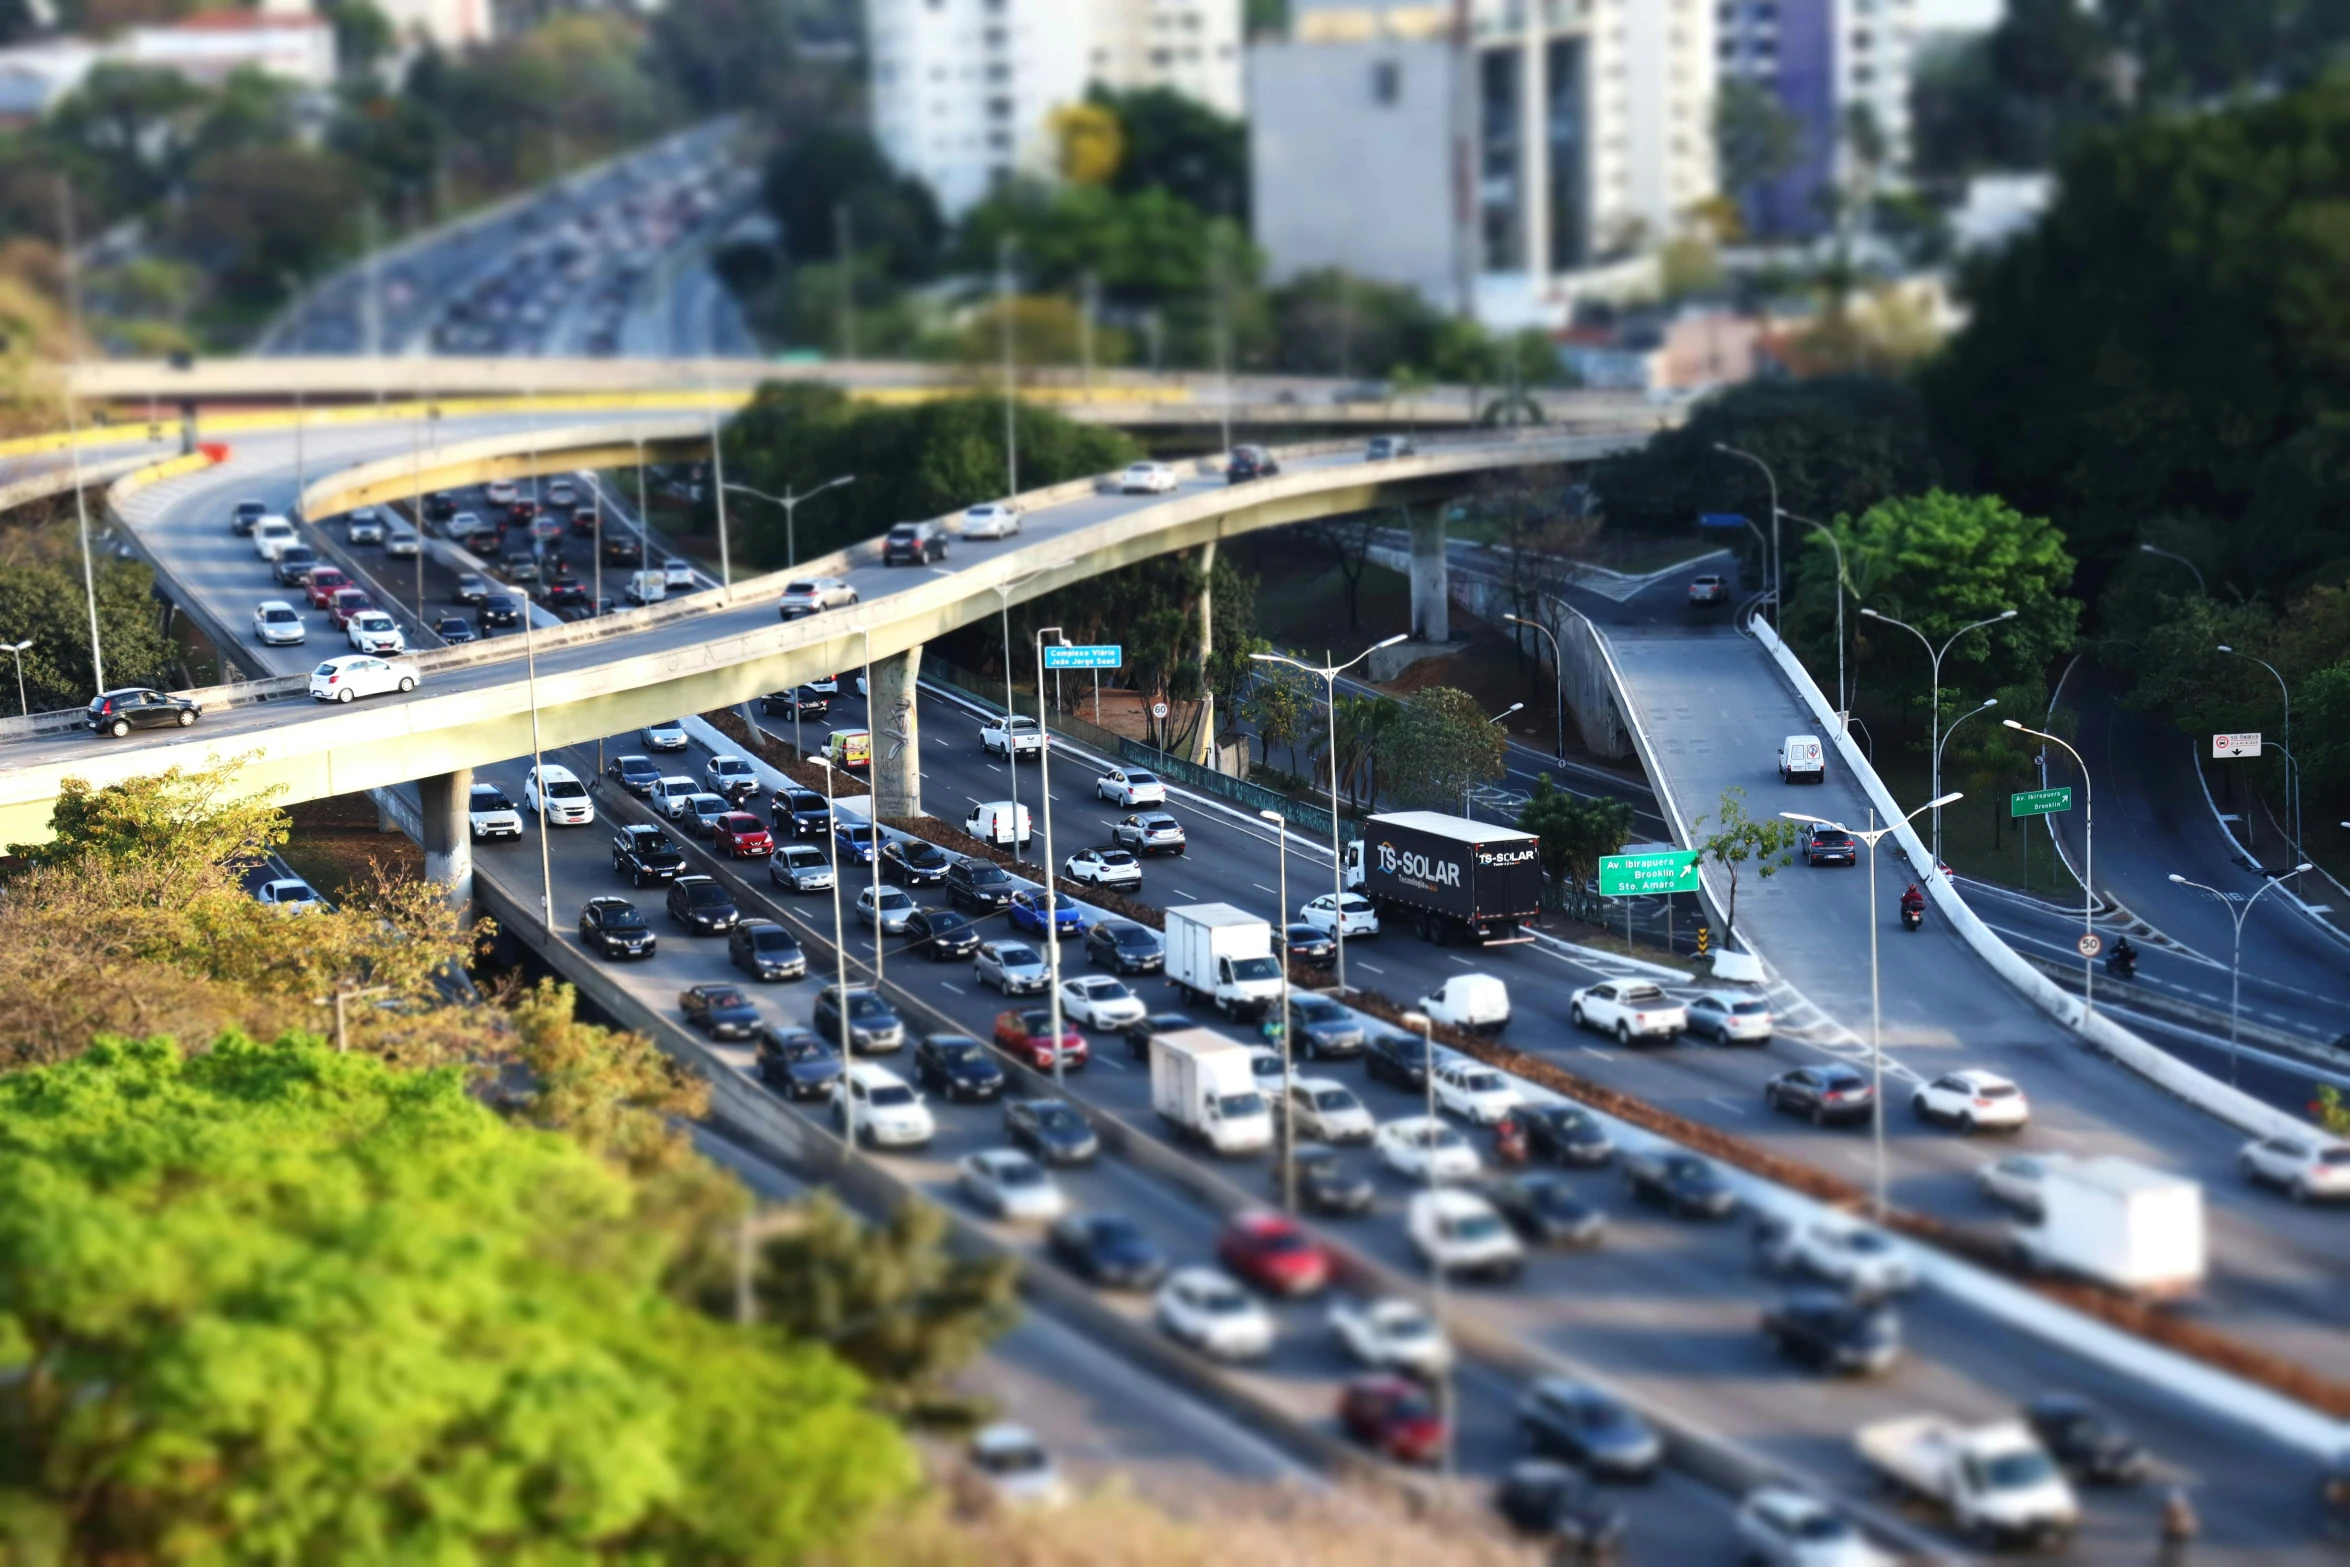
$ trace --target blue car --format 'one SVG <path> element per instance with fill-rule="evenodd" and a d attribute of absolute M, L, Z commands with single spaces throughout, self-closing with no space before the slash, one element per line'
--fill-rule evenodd
<path fill-rule="evenodd" d="M 836 859 L 847 859 L 861 865 L 870 865 L 875 858 L 876 831 L 870 824 L 843 824 L 835 827 Z"/>
<path fill-rule="evenodd" d="M 1013 893 L 1009 906 L 1009 919 L 1012 929 L 1042 936 L 1046 933 L 1045 894 L 1040 890 L 1024 889 Z M 1053 917 L 1060 933 L 1082 937 L 1087 929 L 1081 906 L 1063 896 L 1055 901 Z"/>

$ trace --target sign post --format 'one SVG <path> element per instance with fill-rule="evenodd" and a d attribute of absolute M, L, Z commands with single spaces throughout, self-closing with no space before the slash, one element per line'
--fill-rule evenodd
<path fill-rule="evenodd" d="M 2213 736 L 2212 753 L 2213 759 L 2220 760 L 2260 757 L 2262 753 L 2262 735 L 2258 732 L 2243 733 L 2220 733 Z"/>
<path fill-rule="evenodd" d="M 2072 791 L 2069 785 L 2012 793 L 2010 799 L 2010 814 L 2012 819 L 2066 812 L 2072 810 Z"/>
<path fill-rule="evenodd" d="M 1101 644 L 1091 645 L 1069 644 L 1065 645 L 1049 645 L 1043 648 L 1043 664 L 1047 670 L 1115 670 L 1123 666 L 1123 652 L 1121 644 Z"/>

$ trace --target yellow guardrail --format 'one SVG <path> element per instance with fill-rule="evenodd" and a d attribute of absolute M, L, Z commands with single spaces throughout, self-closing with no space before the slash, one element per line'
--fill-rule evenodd
<path fill-rule="evenodd" d="M 208 468 L 215 464 L 216 459 L 211 452 L 201 450 L 157 462 L 135 470 L 118 479 L 108 488 L 109 504 L 117 504 L 144 489 L 174 477 Z"/>

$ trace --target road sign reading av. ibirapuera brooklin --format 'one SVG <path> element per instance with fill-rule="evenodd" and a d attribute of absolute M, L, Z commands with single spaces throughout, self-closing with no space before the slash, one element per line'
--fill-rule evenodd
<path fill-rule="evenodd" d="M 1043 649 L 1044 667 L 1049 670 L 1090 669 L 1114 670 L 1123 667 L 1123 652 L 1121 644 L 1078 645 L 1065 644 L 1048 646 Z"/>
<path fill-rule="evenodd" d="M 2067 812 L 2072 808 L 2072 790 L 2068 785 L 2049 788 L 2011 793 L 2010 814 L 2012 818 Z"/>
<path fill-rule="evenodd" d="M 1700 856 L 1697 851 L 1662 849 L 1601 857 L 1599 864 L 1600 893 L 1604 896 L 1657 895 L 1698 891 L 1699 881 L 1697 867 Z"/>

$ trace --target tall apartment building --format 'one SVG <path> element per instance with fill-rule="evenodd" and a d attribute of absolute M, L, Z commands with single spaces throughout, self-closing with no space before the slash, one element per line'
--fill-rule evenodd
<path fill-rule="evenodd" d="M 924 180 L 950 217 L 960 215 L 1013 173 L 1049 173 L 1053 160 L 1052 117 L 1056 110 L 1081 101 L 1093 82 L 1120 89 L 1165 86 L 1233 115 L 1241 113 L 1241 0 L 867 0 L 873 131 L 894 165 Z"/>
<path fill-rule="evenodd" d="M 1880 175 L 1891 176 L 1909 164 L 1911 63 L 1920 28 L 1914 0 L 1720 0 L 1717 22 L 1720 76 L 1754 83 L 1771 91 L 1797 127 L 1798 142 L 1795 167 L 1763 191 L 1741 193 L 1750 226 L 1770 237 L 1809 237 L 1829 227 L 1834 212 L 1824 196 L 1849 185 L 1857 171 L 1850 128 L 1857 110 L 1866 109 L 1885 150 Z"/>
<path fill-rule="evenodd" d="M 1328 266 L 1399 284 L 1498 324 L 1552 321 L 1607 268 L 1655 248 L 1716 190 L 1712 127 L 1715 78 L 1714 0 L 1466 0 L 1460 5 L 1299 0 L 1288 39 L 1252 45 L 1248 61 L 1255 233 L 1279 277 Z"/>

